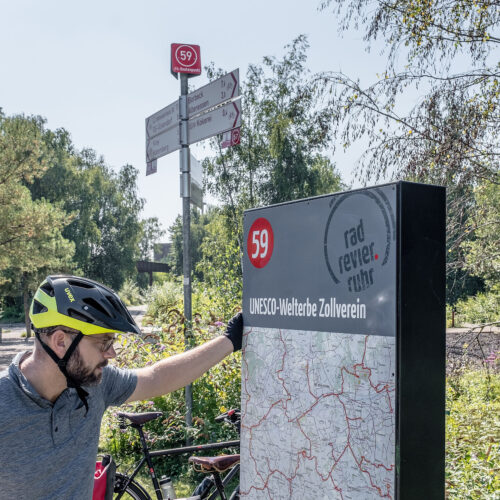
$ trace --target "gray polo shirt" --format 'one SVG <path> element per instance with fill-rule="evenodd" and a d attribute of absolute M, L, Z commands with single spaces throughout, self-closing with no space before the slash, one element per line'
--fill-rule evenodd
<path fill-rule="evenodd" d="M 66 389 L 53 404 L 40 396 L 19 369 L 20 361 L 26 353 L 17 355 L 8 369 L 0 373 L 0 500 L 66 500 L 75 499 L 88 500 L 92 498 L 93 478 L 102 416 L 107 407 L 121 405 L 133 392 L 137 383 L 137 376 L 131 371 L 108 366 L 103 369 L 102 381 L 98 386 L 85 388 L 89 393 L 89 411 L 85 415 L 85 408 L 76 393 L 75 389 Z"/>

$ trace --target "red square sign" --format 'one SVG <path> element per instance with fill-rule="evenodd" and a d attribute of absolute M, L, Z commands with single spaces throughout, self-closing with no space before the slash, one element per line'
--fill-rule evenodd
<path fill-rule="evenodd" d="M 201 67 L 200 46 L 189 44 L 175 44 L 171 44 L 171 69 L 173 73 L 185 73 L 193 75 L 201 75 Z"/>

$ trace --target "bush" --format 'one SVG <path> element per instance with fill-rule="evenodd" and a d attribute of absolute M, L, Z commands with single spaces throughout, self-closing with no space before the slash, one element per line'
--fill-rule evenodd
<path fill-rule="evenodd" d="M 182 311 L 183 307 L 182 303 L 183 297 L 183 292 L 181 283 L 178 279 L 159 284 L 155 284 L 147 291 L 145 299 L 148 306 L 146 313 L 147 317 L 143 322 L 144 325 L 148 322 L 157 324 L 170 323 L 170 314 L 172 310 Z"/>
<path fill-rule="evenodd" d="M 129 278 L 124 283 L 121 289 L 118 294 L 126 306 L 139 305 L 144 303 L 144 298 L 139 287 L 135 282 L 135 281 Z"/>
<path fill-rule="evenodd" d="M 239 352 L 225 359 L 193 384 L 193 428 L 188 429 L 184 423 L 185 407 L 184 390 L 179 390 L 150 401 L 137 402 L 129 405 L 129 411 L 137 412 L 146 411 L 160 411 L 164 414 L 163 418 L 151 422 L 147 425 L 148 443 L 158 448 L 169 448 L 184 446 L 189 436 L 198 444 L 236 438 L 234 429 L 214 423 L 214 417 L 228 409 L 240 406 L 240 378 L 241 356 Z M 150 303 L 149 312 L 155 311 L 152 333 L 143 338 L 139 336 L 121 336 L 119 340 L 121 346 L 116 361 L 117 366 L 132 368 L 146 366 L 167 357 L 184 351 L 184 323 L 182 314 L 173 308 L 179 301 L 177 286 L 173 286 L 155 290 L 151 294 L 154 304 Z M 100 448 L 112 453 L 119 462 L 127 464 L 135 462 L 140 458 L 141 448 L 137 432 L 130 429 L 123 433 L 118 429 L 118 423 L 112 412 L 106 412 L 101 431 Z M 211 317 L 208 312 L 194 314 L 192 343 L 198 345 L 221 334 L 225 327 L 224 323 L 218 321 L 204 320 L 203 317 Z M 194 473 L 185 460 L 174 457 L 163 459 L 157 462 L 157 475 L 166 473 L 182 478 L 184 482 L 195 484 Z"/>
<path fill-rule="evenodd" d="M 25 319 L 24 307 L 22 301 L 20 303 L 16 303 L 9 305 L 5 306 L 0 309 L 0 320 L 5 323 L 24 323 Z"/>
<path fill-rule="evenodd" d="M 447 499 L 495 499 L 500 489 L 500 478 L 498 474 L 498 468 L 500 461 L 500 450 L 498 438 L 500 434 L 500 374 L 491 375 L 486 370 L 476 371 L 471 370 L 448 378 L 446 397 L 447 414 L 446 421 L 446 479 Z"/>
<path fill-rule="evenodd" d="M 484 293 L 480 293 L 475 296 L 457 302 L 455 306 L 456 312 L 455 319 L 456 327 L 465 324 L 479 324 L 500 321 L 500 285 L 496 285 L 489 291 Z"/>

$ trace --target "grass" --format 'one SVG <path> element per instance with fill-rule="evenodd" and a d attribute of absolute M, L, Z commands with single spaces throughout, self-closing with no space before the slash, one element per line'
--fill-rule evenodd
<path fill-rule="evenodd" d="M 485 370 L 467 370 L 459 374 L 448 377 L 446 403 L 446 483 L 447 499 L 499 499 L 500 485 L 500 373 L 492 374 Z"/>

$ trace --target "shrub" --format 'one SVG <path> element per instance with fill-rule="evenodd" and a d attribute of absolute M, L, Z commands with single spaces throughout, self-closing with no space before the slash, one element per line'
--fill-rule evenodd
<path fill-rule="evenodd" d="M 484 293 L 480 293 L 475 296 L 457 302 L 455 308 L 457 312 L 455 317 L 456 327 L 466 323 L 473 324 L 479 324 L 500 321 L 500 285 L 496 285 L 489 291 Z"/>
<path fill-rule="evenodd" d="M 499 438 L 500 434 L 500 374 L 490 375 L 486 370 L 474 371 L 470 370 L 448 378 L 446 397 L 447 414 L 446 421 L 446 479 L 447 499 L 495 499 L 500 489 L 500 478 L 498 471 L 500 460 Z"/>
<path fill-rule="evenodd" d="M 173 281 L 169 281 L 159 284 L 155 284 L 146 292 L 146 302 L 148 305 L 146 313 L 148 322 L 159 324 L 166 323 L 170 323 L 170 311 L 175 310 L 182 311 L 183 307 L 182 305 L 183 293 L 181 282 L 178 280 Z"/>
<path fill-rule="evenodd" d="M 126 306 L 139 305 L 144 302 L 144 298 L 138 285 L 131 279 L 127 279 L 124 283 L 121 289 L 118 294 Z"/>
<path fill-rule="evenodd" d="M 9 323 L 24 323 L 25 317 L 24 310 L 20 310 L 16 307 L 8 307 L 1 311 L 0 317 L 2 322 Z"/>

